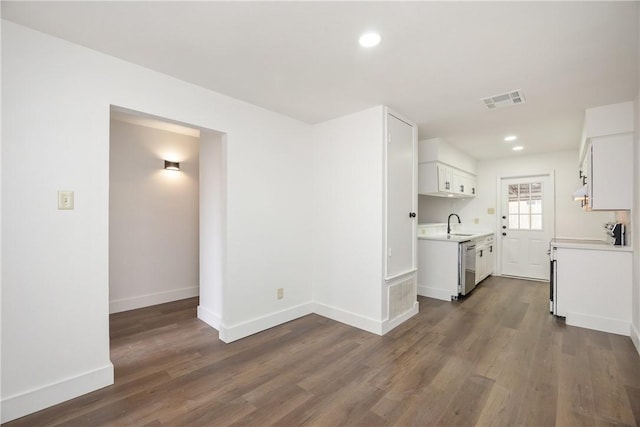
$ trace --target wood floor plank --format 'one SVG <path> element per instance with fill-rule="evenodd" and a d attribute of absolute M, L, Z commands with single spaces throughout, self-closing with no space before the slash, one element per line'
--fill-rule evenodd
<path fill-rule="evenodd" d="M 615 358 L 609 346 L 593 345 L 588 347 L 588 351 L 591 379 L 593 384 L 595 413 L 597 419 L 630 425 L 635 425 L 635 419 L 628 398 L 623 379 L 624 375 L 618 369 Z"/>
<path fill-rule="evenodd" d="M 584 425 L 589 418 L 591 420 L 590 425 L 594 425 L 594 416 L 595 410 L 593 394 L 593 388 L 590 375 L 584 375 L 584 373 L 589 371 L 589 362 L 587 352 L 574 355 L 567 354 L 563 352 L 560 359 L 558 384 L 557 421 L 558 425 Z"/>
<path fill-rule="evenodd" d="M 640 425 L 640 388 L 629 386 L 625 387 L 627 394 L 631 407 L 631 410 L 634 416 L 635 421 L 636 425 Z"/>
<path fill-rule="evenodd" d="M 419 297 L 420 313 L 382 337 L 312 314 L 229 344 L 219 341 L 217 332 L 196 318 L 197 298 L 112 315 L 110 319 L 111 355 L 116 377 L 114 385 L 6 424 L 10 426 L 150 426 L 323 426 L 514 426 L 518 425 L 597 426 L 640 425 L 640 358 L 629 338 L 570 326 L 548 314 L 548 284 L 501 277 L 489 277 L 468 296 L 451 302 Z"/>
<path fill-rule="evenodd" d="M 492 427 L 497 426 L 507 426 L 514 425 L 509 423 L 509 417 L 507 411 L 509 399 L 512 397 L 512 393 L 504 387 L 494 383 L 489 393 L 476 422 L 476 425 Z"/>
<path fill-rule="evenodd" d="M 459 391 L 453 398 L 449 406 L 436 424 L 442 427 L 457 425 L 475 425 L 489 396 L 494 384 L 494 380 L 480 375 L 472 375 L 466 378 Z"/>
<path fill-rule="evenodd" d="M 559 374 L 562 344 L 562 336 L 553 328 L 545 328 L 540 333 L 532 360 L 528 380 L 533 386 L 526 389 L 518 420 L 518 425 L 526 425 L 532 419 L 539 420 L 541 425 L 551 425 L 555 423 L 556 417 Z"/>

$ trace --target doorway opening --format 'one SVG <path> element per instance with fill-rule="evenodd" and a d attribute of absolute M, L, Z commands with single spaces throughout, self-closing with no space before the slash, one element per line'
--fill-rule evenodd
<path fill-rule="evenodd" d="M 130 322 L 133 329 L 144 325 L 135 325 L 152 312 L 155 323 L 169 321 L 171 316 L 199 318 L 215 328 L 219 328 L 222 310 L 223 264 L 225 246 L 226 174 L 226 136 L 220 132 L 115 106 L 111 106 L 110 115 L 109 194 L 109 312 L 112 320 Z M 129 325 L 117 324 L 117 334 L 130 335 Z M 173 314 L 162 320 L 163 307 L 170 307 Z M 132 315 L 120 315 L 126 311 Z"/>

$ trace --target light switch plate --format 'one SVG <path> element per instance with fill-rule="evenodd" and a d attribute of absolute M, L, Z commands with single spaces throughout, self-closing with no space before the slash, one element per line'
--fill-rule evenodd
<path fill-rule="evenodd" d="M 487 214 L 492 215 L 496 214 L 495 213 L 495 208 L 488 208 L 487 210 Z"/>
<path fill-rule="evenodd" d="M 58 210 L 74 210 L 74 191 L 58 191 Z"/>

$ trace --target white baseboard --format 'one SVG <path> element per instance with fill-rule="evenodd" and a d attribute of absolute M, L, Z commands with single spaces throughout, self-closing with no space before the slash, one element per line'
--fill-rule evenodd
<path fill-rule="evenodd" d="M 630 336 L 633 342 L 638 353 L 640 354 L 640 334 L 639 332 L 632 323 L 631 325 L 630 332 Z"/>
<path fill-rule="evenodd" d="M 4 423 L 74 398 L 110 385 L 114 384 L 114 366 L 110 363 L 104 367 L 33 390 L 2 399 L 2 415 L 1 422 Z"/>
<path fill-rule="evenodd" d="M 156 305 L 188 298 L 194 297 L 199 295 L 199 286 L 184 288 L 150 294 L 109 301 L 109 310 L 110 314 Z"/>
<path fill-rule="evenodd" d="M 396 318 L 391 321 L 384 321 L 382 324 L 382 335 L 387 333 L 407 320 L 415 315 L 419 312 L 419 303 L 416 301 L 411 309 L 406 312 L 400 316 Z"/>
<path fill-rule="evenodd" d="M 451 301 L 452 293 L 451 291 L 443 288 L 434 288 L 422 286 L 418 286 L 417 291 L 418 295 L 437 299 L 447 301 Z"/>
<path fill-rule="evenodd" d="M 197 317 L 204 322 L 215 329 L 219 331 L 220 329 L 220 325 L 222 324 L 220 316 L 212 311 L 206 308 L 201 305 L 199 305 L 197 309 Z"/>
<path fill-rule="evenodd" d="M 313 312 L 324 317 L 376 334 L 381 336 L 383 333 L 383 327 L 382 322 L 331 306 L 316 302 L 313 304 L 314 308 Z"/>
<path fill-rule="evenodd" d="M 297 306 L 291 307 L 281 311 L 264 316 L 252 319 L 232 326 L 220 325 L 219 329 L 219 339 L 226 343 L 232 342 L 287 322 L 313 313 L 313 303 L 306 303 Z"/>
<path fill-rule="evenodd" d="M 630 322 L 621 320 L 589 315 L 581 313 L 567 312 L 566 319 L 566 324 L 568 325 L 575 326 L 606 332 L 627 336 L 629 335 L 631 324 Z"/>

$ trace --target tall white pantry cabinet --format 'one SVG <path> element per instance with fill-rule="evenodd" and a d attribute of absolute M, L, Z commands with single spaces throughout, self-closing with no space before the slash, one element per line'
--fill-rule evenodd
<path fill-rule="evenodd" d="M 324 316 L 381 335 L 397 326 L 418 312 L 417 289 L 417 128 L 414 123 L 384 106 L 378 106 L 315 125 L 313 130 L 314 194 L 315 201 L 312 219 L 314 312 Z"/>
<path fill-rule="evenodd" d="M 386 140 L 385 161 L 385 245 L 386 249 L 385 260 L 385 283 L 387 291 L 387 320 L 392 322 L 415 308 L 417 312 L 417 165 L 417 126 L 397 114 L 385 109 Z"/>

